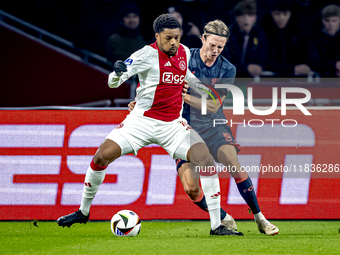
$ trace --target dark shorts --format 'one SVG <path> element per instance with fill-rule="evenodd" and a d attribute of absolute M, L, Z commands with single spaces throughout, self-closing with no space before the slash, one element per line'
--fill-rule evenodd
<path fill-rule="evenodd" d="M 229 144 L 235 146 L 237 153 L 240 151 L 239 146 L 240 146 L 236 141 L 233 135 L 232 136 L 231 128 L 227 125 L 219 125 L 213 128 L 203 130 L 195 129 L 205 142 L 211 154 L 216 162 L 219 162 L 217 155 L 218 150 L 222 145 Z M 189 161 L 178 159 L 176 160 L 177 172 L 180 167 L 180 166 Z"/>

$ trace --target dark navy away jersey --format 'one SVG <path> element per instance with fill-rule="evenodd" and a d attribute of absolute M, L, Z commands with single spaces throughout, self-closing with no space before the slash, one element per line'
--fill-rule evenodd
<path fill-rule="evenodd" d="M 189 68 L 193 74 L 203 82 L 203 83 L 208 85 L 215 89 L 221 99 L 223 95 L 227 95 L 228 91 L 227 89 L 216 89 L 215 86 L 217 84 L 233 84 L 236 74 L 236 70 L 235 66 L 230 63 L 227 59 L 220 55 L 216 60 L 214 64 L 210 67 L 206 66 L 203 62 L 200 56 L 200 49 L 196 48 L 197 49 L 190 49 L 191 57 L 189 63 Z M 207 115 L 202 115 L 201 110 L 184 103 L 183 113 L 182 115 L 196 131 L 204 129 L 213 127 L 213 119 L 227 119 L 223 113 L 223 106 L 220 107 L 216 113 L 211 113 L 207 111 Z M 199 97 L 200 99 L 201 96 L 193 91 L 194 90 L 189 89 L 188 92 L 191 96 Z M 207 88 L 214 97 L 217 103 L 219 100 L 217 96 L 214 91 L 210 90 L 207 85 L 206 90 Z M 211 96 L 208 96 L 207 100 L 212 100 Z"/>

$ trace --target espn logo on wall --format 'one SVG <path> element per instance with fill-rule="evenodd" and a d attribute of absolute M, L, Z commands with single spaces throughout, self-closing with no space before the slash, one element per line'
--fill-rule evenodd
<path fill-rule="evenodd" d="M 57 111 L 0 111 L 0 220 L 18 219 L 17 220 L 29 219 L 52 220 L 70 211 L 70 207 L 77 209 L 80 203 L 86 170 L 98 146 L 109 132 L 124 119 L 128 111 L 119 110 L 85 111 Z M 91 219 L 110 219 L 112 212 L 128 207 L 136 211 L 143 219 L 208 219 L 208 214 L 195 207 L 185 193 L 176 172 L 175 162 L 159 145 L 150 145 L 140 150 L 137 157 L 130 155 L 123 156 L 109 165 L 105 179 L 94 200 L 91 215 Z M 313 118 L 307 118 L 298 111 L 288 112 L 300 121 L 298 126 L 287 130 L 278 125 L 273 127 L 270 125 L 257 129 L 237 124 L 232 130 L 242 150 L 238 155 L 241 166 L 297 166 L 324 164 L 328 166 L 339 164 L 340 134 L 332 132 L 334 124 L 327 126 L 330 119 L 340 122 L 340 111 L 334 110 L 329 111 L 313 110 Z M 339 173 L 334 172 L 292 172 L 249 172 L 261 207 L 269 219 L 309 219 L 318 218 L 333 219 L 338 218 L 338 212 L 340 208 Z M 221 204 L 238 219 L 252 219 L 247 210 L 247 206 L 239 194 L 233 179 L 221 178 Z M 249 112 L 241 118 L 252 117 Z M 232 110 L 225 110 L 226 115 L 231 114 Z M 319 212 L 311 214 L 310 210 Z"/>

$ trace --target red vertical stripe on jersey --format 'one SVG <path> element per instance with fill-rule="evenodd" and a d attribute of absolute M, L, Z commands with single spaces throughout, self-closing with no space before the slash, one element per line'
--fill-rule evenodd
<path fill-rule="evenodd" d="M 160 79 L 156 89 L 153 103 L 150 109 L 144 112 L 144 116 L 145 116 L 165 121 L 172 121 L 180 116 L 180 112 L 182 108 L 182 90 L 184 83 L 184 78 L 186 74 L 187 68 L 187 62 L 186 53 L 184 47 L 180 45 L 177 52 L 175 56 L 170 57 L 159 49 L 156 43 L 150 45 L 158 50 L 159 60 Z"/>

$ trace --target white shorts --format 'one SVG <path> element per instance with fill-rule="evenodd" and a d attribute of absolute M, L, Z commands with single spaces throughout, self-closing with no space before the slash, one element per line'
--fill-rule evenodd
<path fill-rule="evenodd" d="M 161 146 L 175 159 L 179 158 L 187 161 L 187 153 L 191 146 L 197 143 L 204 143 L 203 139 L 188 125 L 186 120 L 181 117 L 171 122 L 167 122 L 139 115 L 129 114 L 124 121 L 108 134 L 106 138 L 116 142 L 121 148 L 121 156 L 132 152 L 136 157 L 138 150 L 150 144 L 154 143 Z"/>

